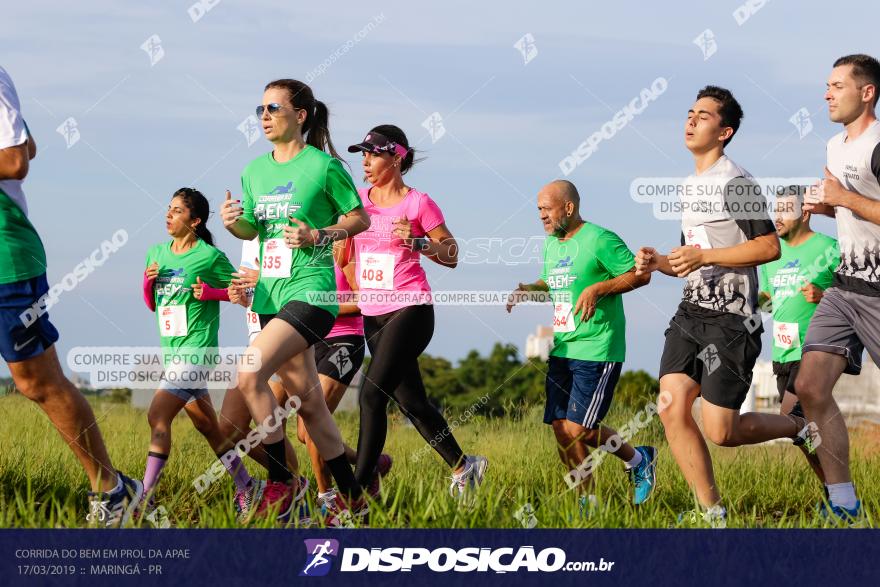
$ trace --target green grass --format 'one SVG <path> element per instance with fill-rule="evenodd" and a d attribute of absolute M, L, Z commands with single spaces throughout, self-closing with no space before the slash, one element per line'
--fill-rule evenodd
<path fill-rule="evenodd" d="M 522 418 L 473 419 L 454 430 L 465 452 L 484 454 L 491 460 L 485 483 L 472 507 L 462 507 L 448 495 L 448 469 L 434 451 L 427 451 L 419 434 L 395 415 L 391 420 L 386 451 L 394 455 L 394 468 L 384 484 L 382 501 L 371 506 L 371 528 L 422 528 L 523 527 L 514 515 L 526 503 L 534 508 L 538 528 L 664 528 L 672 526 L 678 513 L 696 506 L 672 458 L 657 419 L 635 437 L 634 443 L 657 445 L 659 457 L 657 490 L 649 502 L 638 508 L 630 504 L 631 494 L 621 462 L 609 455 L 597 470 L 597 491 L 604 506 L 597 516 L 584 521 L 578 517 L 577 496 L 563 482 L 564 469 L 557 456 L 550 429 L 541 423 L 540 409 L 527 410 Z M 85 527 L 87 480 L 75 459 L 39 409 L 21 396 L 0 397 L 0 527 Z M 813 509 L 821 490 L 798 450 L 786 444 L 732 449 L 712 447 L 716 476 L 729 512 L 728 527 L 792 528 L 821 526 Z M 157 503 L 165 507 L 173 527 L 236 527 L 231 506 L 232 483 L 225 477 L 200 496 L 191 483 L 211 465 L 213 456 L 207 444 L 184 416 L 174 421 L 172 453 L 157 494 Z M 150 433 L 144 412 L 116 403 L 93 404 L 114 464 L 129 475 L 142 476 Z M 871 512 L 878 510 L 880 478 L 880 445 L 877 434 L 862 428 L 853 435 L 851 446 L 854 479 L 872 526 Z M 342 414 L 337 417 L 345 439 L 352 445 L 356 444 L 357 414 Z M 611 426 L 621 426 L 633 415 L 616 406 L 607 420 Z M 294 440 L 302 471 L 314 482 L 304 447 Z M 263 476 L 261 468 L 247 459 L 250 472 Z"/>

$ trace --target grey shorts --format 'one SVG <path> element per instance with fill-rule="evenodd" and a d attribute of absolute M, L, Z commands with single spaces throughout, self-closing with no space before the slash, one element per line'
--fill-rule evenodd
<path fill-rule="evenodd" d="M 210 369 L 202 365 L 182 364 L 171 364 L 165 367 L 158 389 L 174 395 L 185 402 L 195 401 L 209 393 L 205 384 L 206 376 L 210 374 Z"/>
<path fill-rule="evenodd" d="M 880 297 L 869 296 L 833 287 L 825 292 L 812 318 L 804 341 L 803 352 L 817 351 L 841 355 L 847 359 L 847 367 L 844 373 L 856 375 L 861 372 L 862 351 L 867 350 L 875 364 L 880 364 Z"/>

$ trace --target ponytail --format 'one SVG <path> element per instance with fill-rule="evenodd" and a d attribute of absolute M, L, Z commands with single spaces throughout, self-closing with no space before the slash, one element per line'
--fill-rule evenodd
<path fill-rule="evenodd" d="M 180 197 L 190 212 L 191 218 L 198 218 L 200 221 L 196 226 L 194 230 L 195 236 L 204 241 L 209 245 L 214 246 L 213 236 L 207 226 L 207 221 L 210 215 L 210 207 L 207 198 L 199 191 L 193 188 L 185 187 L 178 189 L 171 198 Z"/>
<path fill-rule="evenodd" d="M 311 118 L 307 118 L 304 126 L 304 130 L 308 127 L 307 143 L 323 151 L 327 152 L 336 159 L 342 159 L 332 143 L 329 130 L 329 111 L 326 105 L 319 100 L 315 100 L 315 104 L 314 115 L 311 119 L 311 124 L 309 124 Z"/>
<path fill-rule="evenodd" d="M 290 79 L 278 79 L 266 85 L 265 90 L 273 88 L 286 89 L 291 105 L 295 108 L 305 110 L 307 114 L 302 130 L 306 143 L 322 151 L 326 152 L 342 162 L 342 158 L 336 150 L 331 140 L 329 128 L 329 111 L 326 104 L 316 99 L 310 87 L 301 81 Z"/>

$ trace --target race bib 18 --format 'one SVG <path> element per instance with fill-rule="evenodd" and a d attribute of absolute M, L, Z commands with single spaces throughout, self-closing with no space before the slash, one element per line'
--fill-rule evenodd
<path fill-rule="evenodd" d="M 261 326 L 258 314 L 252 311 L 249 307 L 246 311 L 247 330 L 249 335 L 261 332 Z"/>

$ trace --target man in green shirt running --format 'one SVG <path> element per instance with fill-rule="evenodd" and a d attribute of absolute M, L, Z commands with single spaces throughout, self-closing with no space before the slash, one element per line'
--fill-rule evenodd
<path fill-rule="evenodd" d="M 546 400 L 544 422 L 552 426 L 563 463 L 571 470 L 565 479 L 571 487 L 580 486 L 585 494 L 580 498 L 582 512 L 586 513 L 597 503 L 592 491 L 593 460 L 589 454 L 589 448 L 601 448 L 624 461 L 634 486 L 634 503 L 639 504 L 650 498 L 655 482 L 655 448 L 648 446 L 633 447 L 614 430 L 600 424 L 609 409 L 625 356 L 625 317 L 621 294 L 645 285 L 651 280 L 649 275 L 635 276 L 634 254 L 615 233 L 582 219 L 579 212 L 580 196 L 572 182 L 557 180 L 545 186 L 538 194 L 538 209 L 546 234 L 542 275 L 537 282 L 520 285 L 511 295 L 507 310 L 528 296 L 528 292 L 550 292 L 554 310 L 554 346 L 550 354 L 546 383 Z"/>
<path fill-rule="evenodd" d="M 810 226 L 811 213 L 803 210 L 804 187 L 800 186 L 789 186 L 778 196 L 775 224 L 780 241 L 781 257 L 759 267 L 760 294 L 759 299 L 762 309 L 771 309 L 773 318 L 773 371 L 776 376 L 782 414 L 793 414 L 804 417 L 795 392 L 794 385 L 800 365 L 803 342 L 810 322 L 824 292 L 833 282 L 834 269 L 839 259 L 839 249 L 836 240 L 826 235 L 814 232 Z M 817 456 L 803 444 L 803 437 L 794 442 L 801 445 L 807 460 L 819 479 L 824 483 L 824 475 Z M 804 438 L 810 437 L 804 431 Z"/>
<path fill-rule="evenodd" d="M 111 526 L 123 525 L 135 510 L 142 496 L 142 484 L 114 470 L 90 405 L 75 386 L 64 376 L 54 344 L 60 336 L 49 320 L 47 310 L 52 298 L 46 275 L 46 258 L 43 244 L 27 216 L 27 206 L 22 186 L 29 169 L 29 161 L 36 156 L 36 145 L 21 115 L 20 103 L 13 82 L 5 70 L 0 66 L 0 260 L 0 352 L 7 364 L 17 389 L 25 396 L 40 406 L 83 466 L 91 484 L 89 521 Z"/>

